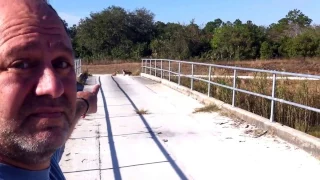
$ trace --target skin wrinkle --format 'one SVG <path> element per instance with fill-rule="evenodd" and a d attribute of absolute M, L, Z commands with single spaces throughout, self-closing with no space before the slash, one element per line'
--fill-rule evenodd
<path fill-rule="evenodd" d="M 17 12 L 17 16 L 20 16 L 18 20 L 12 22 L 10 18 L 4 17 L 0 17 L 0 32 L 6 34 L 7 31 L 12 31 L 10 32 L 11 38 L 17 34 L 12 34 L 12 32 L 16 33 L 23 32 L 20 34 L 26 34 L 26 27 L 22 28 L 20 27 L 23 26 L 29 26 L 29 28 L 34 26 L 38 27 L 37 29 L 33 29 L 29 32 L 35 32 L 39 31 L 39 33 L 46 33 L 52 35 L 56 34 L 54 33 L 50 34 L 50 31 L 54 31 L 61 28 L 62 23 L 59 18 L 57 22 L 57 18 L 52 16 L 55 12 L 51 11 L 46 11 L 43 9 L 48 9 L 47 4 L 44 2 L 37 1 L 36 5 L 31 6 L 31 4 L 25 4 L 21 11 Z M 6 36 L 4 36 L 0 41 L 0 46 L 10 38 L 6 38 Z M 11 28 L 15 28 L 16 29 L 11 29 Z M 32 7 L 35 6 L 37 7 Z"/>
<path fill-rule="evenodd" d="M 40 34 L 47 35 L 55 36 L 59 36 L 59 33 L 53 32 L 60 28 L 54 27 L 41 27 L 34 25 L 33 26 L 29 25 L 28 26 L 30 27 L 25 28 L 22 30 L 21 30 L 22 28 L 20 27 L 26 26 L 25 24 L 21 24 L 21 25 L 17 27 L 18 26 L 14 25 L 5 29 L 6 30 L 1 31 L 1 28 L 0 31 L 3 37 L 0 41 L 0 46 L 15 37 L 31 34 L 32 34 L 36 32 Z M 19 30 L 21 31 L 18 31 Z M 10 32 L 7 32 L 8 31 Z"/>

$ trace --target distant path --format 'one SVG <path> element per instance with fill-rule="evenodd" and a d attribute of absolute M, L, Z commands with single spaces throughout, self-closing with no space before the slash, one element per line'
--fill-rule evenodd
<path fill-rule="evenodd" d="M 66 149 L 60 164 L 68 180 L 109 180 L 113 179 L 136 180 L 172 180 L 185 179 L 208 180 L 224 180 L 228 179 L 241 180 L 257 180 L 286 179 L 290 180 L 301 179 L 319 179 L 320 162 L 303 151 L 285 142 L 267 135 L 255 138 L 261 131 L 245 123 L 232 120 L 217 113 L 206 113 L 192 114 L 194 109 L 202 106 L 199 102 L 167 87 L 149 80 L 138 77 L 101 75 L 100 80 L 103 89 L 99 93 L 98 112 L 79 122 L 71 138 L 66 145 Z M 146 108 L 151 114 L 137 116 L 135 109 Z M 100 81 L 98 77 L 93 77 L 88 81 L 92 84 Z M 87 90 L 92 86 L 86 86 Z"/>

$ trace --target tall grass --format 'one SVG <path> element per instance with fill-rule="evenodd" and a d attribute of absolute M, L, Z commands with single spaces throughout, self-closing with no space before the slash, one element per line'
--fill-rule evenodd
<path fill-rule="evenodd" d="M 296 129 L 317 137 L 320 137 L 320 113 L 318 113 L 278 102 L 276 102 L 274 112 L 274 120 L 280 123 Z M 320 83 L 317 81 L 290 80 L 283 79 L 277 80 L 276 89 L 276 97 L 282 99 L 317 108 L 320 108 Z M 236 94 L 236 106 L 243 109 L 269 119 L 270 118 L 271 104 L 271 100 L 266 99 L 244 93 L 238 92 Z M 272 90 L 272 80 L 267 78 L 266 74 L 256 73 L 253 79 L 236 79 L 237 88 L 242 89 L 261 94 L 271 96 Z M 232 103 L 232 90 L 217 86 L 211 84 L 210 91 L 210 96 L 230 104 Z M 194 80 L 193 85 L 194 90 L 202 93 L 207 94 L 208 88 L 208 83 L 196 80 Z M 232 86 L 233 78 L 219 77 L 210 80 L 220 84 Z M 180 81 L 180 85 L 190 88 L 191 84 L 191 79 L 186 77 L 181 77 Z M 170 81 L 177 83 L 178 81 L 178 77 L 172 75 Z M 168 80 L 168 73 L 164 73 L 164 78 Z M 160 72 L 156 75 L 160 78 Z"/>

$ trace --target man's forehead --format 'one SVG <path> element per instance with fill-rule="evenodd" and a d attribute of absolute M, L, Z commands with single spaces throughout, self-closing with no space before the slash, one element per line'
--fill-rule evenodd
<path fill-rule="evenodd" d="M 47 0 L 0 0 L 0 8 L 4 8 L 13 7 L 13 8 L 22 7 L 25 9 L 31 10 L 40 9 L 38 8 L 44 6 L 48 5 L 48 4 Z"/>
<path fill-rule="evenodd" d="M 0 0 L 0 46 L 13 38 L 32 33 L 38 33 L 50 35 L 54 35 L 58 34 L 62 35 L 64 40 L 69 37 L 66 32 L 63 24 L 61 20 L 53 8 L 52 8 L 43 0 Z M 52 44 L 57 42 L 49 42 Z"/>
<path fill-rule="evenodd" d="M 35 19 L 41 20 L 45 20 L 52 19 L 56 18 L 56 13 L 50 8 L 45 0 L 0 0 L 0 19 L 1 23 L 5 22 L 11 19 L 27 17 L 31 17 Z"/>
<path fill-rule="evenodd" d="M 17 44 L 13 46 L 5 52 L 5 55 L 10 56 L 18 54 L 23 52 L 36 51 L 40 50 L 44 48 L 48 49 L 50 51 L 62 51 L 71 54 L 73 54 L 73 49 L 66 44 L 65 42 L 57 40 L 58 41 L 47 41 L 47 43 L 46 44 L 42 44 L 38 41 L 37 40 L 33 41 L 29 41 L 22 44 Z M 45 46 L 47 47 L 44 47 Z"/>

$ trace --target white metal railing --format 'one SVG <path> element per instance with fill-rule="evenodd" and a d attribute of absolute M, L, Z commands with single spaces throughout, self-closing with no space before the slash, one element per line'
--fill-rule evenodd
<path fill-rule="evenodd" d="M 81 74 L 81 67 L 82 63 L 81 65 L 81 59 L 75 59 L 75 64 L 74 69 L 75 71 L 77 76 Z"/>
<path fill-rule="evenodd" d="M 271 100 L 271 104 L 270 121 L 273 122 L 274 120 L 274 114 L 275 102 L 279 102 L 301 108 L 320 113 L 320 109 L 289 101 L 275 97 L 276 89 L 276 80 L 278 79 L 277 75 L 289 76 L 293 76 L 297 78 L 297 79 L 301 78 L 315 80 L 320 80 L 320 75 L 313 75 L 296 73 L 284 72 L 270 70 L 266 70 L 249 68 L 245 68 L 232 66 L 228 66 L 212 64 L 195 62 L 184 61 L 165 59 L 142 59 L 141 68 L 142 68 L 141 72 L 144 73 L 156 76 L 158 71 L 160 71 L 160 76 L 162 80 L 163 76 L 163 72 L 167 72 L 169 75 L 169 82 L 172 75 L 178 78 L 178 84 L 181 85 L 180 81 L 181 77 L 185 77 L 190 78 L 191 82 L 191 86 L 190 87 L 193 91 L 193 81 L 197 80 L 208 83 L 208 95 L 210 98 L 210 89 L 211 85 L 214 85 L 228 89 L 233 91 L 232 96 L 232 106 L 235 107 L 236 96 L 236 92 L 240 92 L 252 95 Z M 240 89 L 236 87 L 237 71 L 248 71 L 253 72 L 268 73 L 272 74 L 272 92 L 271 96 L 264 95 L 262 94 Z M 207 66 L 209 69 L 207 77 L 212 77 L 211 74 L 211 67 L 233 70 L 233 87 L 213 82 L 212 83 L 211 78 L 208 80 L 197 77 L 194 73 L 194 65 L 198 65 Z M 181 64 L 191 64 L 191 75 L 181 74 Z M 178 63 L 178 72 L 171 71 L 171 67 L 172 63 Z M 168 69 L 163 69 L 163 62 L 168 62 Z M 160 63 L 160 69 L 157 65 L 157 63 Z M 152 70 L 156 71 L 152 74 Z"/>

